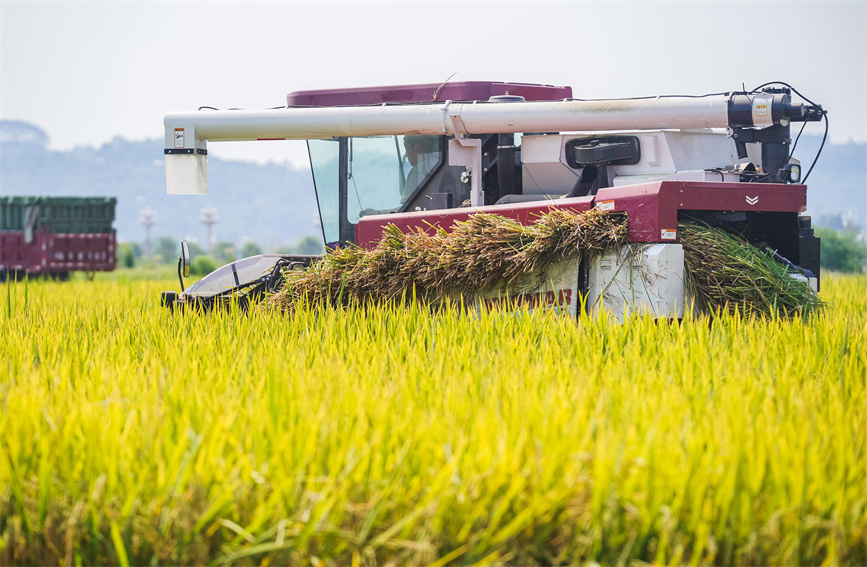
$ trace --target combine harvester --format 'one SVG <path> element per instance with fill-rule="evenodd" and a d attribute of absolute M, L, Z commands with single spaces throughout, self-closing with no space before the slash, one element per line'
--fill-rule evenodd
<path fill-rule="evenodd" d="M 165 115 L 165 157 L 168 194 L 203 194 L 207 192 L 207 142 L 254 140 L 307 140 L 325 242 L 332 248 L 374 248 L 387 234 L 449 231 L 479 213 L 489 213 L 530 225 L 550 210 L 601 211 L 628 217 L 627 243 L 601 252 L 576 255 L 462 295 L 471 302 L 492 304 L 507 299 L 534 307 L 563 306 L 574 316 L 580 310 L 606 309 L 618 317 L 634 311 L 662 318 L 681 318 L 691 299 L 685 280 L 684 250 L 677 227 L 687 219 L 726 230 L 768 250 L 797 278 L 808 281 L 816 292 L 819 286 L 819 240 L 813 236 L 810 218 L 805 216 L 807 187 L 801 183 L 801 163 L 793 157 L 790 124 L 822 120 L 826 112 L 813 102 L 793 103 L 791 86 L 771 82 L 751 91 L 698 96 L 666 96 L 609 100 L 575 100 L 570 87 L 496 82 L 462 82 L 454 83 L 292 92 L 285 108 L 262 110 L 199 110 Z M 264 255 L 225 266 L 182 293 L 166 292 L 162 298 L 167 305 L 207 305 L 250 289 L 275 291 L 282 283 L 281 269 L 308 266 L 311 258 Z M 190 261 L 185 252 L 178 267 Z"/>

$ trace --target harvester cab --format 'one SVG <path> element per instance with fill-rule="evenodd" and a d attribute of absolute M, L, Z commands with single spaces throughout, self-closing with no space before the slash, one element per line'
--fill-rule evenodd
<path fill-rule="evenodd" d="M 750 91 L 698 96 L 665 96 L 610 100 L 576 100 L 570 87 L 514 83 L 464 82 L 295 92 L 288 94 L 286 108 L 263 110 L 204 110 L 165 116 L 167 189 L 170 194 L 207 193 L 207 142 L 273 139 L 307 139 L 324 240 L 330 248 L 351 244 L 372 249 L 390 224 L 404 232 L 446 230 L 477 212 L 493 213 L 528 223 L 553 207 L 579 212 L 595 209 L 628 215 L 629 242 L 641 248 L 638 256 L 619 251 L 554 269 L 561 281 L 540 282 L 538 276 L 497 290 L 493 293 L 551 293 L 586 298 L 590 308 L 605 307 L 621 315 L 636 308 L 659 317 L 680 317 L 688 300 L 677 224 L 688 218 L 723 228 L 769 250 L 819 290 L 819 247 L 806 212 L 806 188 L 800 162 L 792 156 L 791 124 L 827 120 L 823 108 L 809 101 L 793 103 L 793 88 L 775 82 Z M 642 275 L 624 278 L 621 269 L 628 264 Z"/>

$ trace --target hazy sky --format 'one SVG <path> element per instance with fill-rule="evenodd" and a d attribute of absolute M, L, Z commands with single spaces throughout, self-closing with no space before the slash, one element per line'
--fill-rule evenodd
<path fill-rule="evenodd" d="M 771 80 L 786 81 L 829 111 L 831 142 L 867 141 L 867 2 L 532 2 L 299 3 L 293 2 L 0 2 L 0 119 L 32 122 L 47 132 L 53 149 L 102 144 L 117 136 L 135 140 L 163 137 L 162 119 L 167 111 L 192 110 L 200 106 L 258 108 L 285 105 L 285 95 L 292 90 L 442 81 L 455 73 L 453 80 L 490 80 L 571 85 L 576 98 L 624 97 L 663 94 L 700 94 L 755 87 Z M 251 159 L 303 158 L 303 142 L 210 144 L 212 156 Z M 810 132 L 821 133 L 820 125 L 808 125 Z"/>

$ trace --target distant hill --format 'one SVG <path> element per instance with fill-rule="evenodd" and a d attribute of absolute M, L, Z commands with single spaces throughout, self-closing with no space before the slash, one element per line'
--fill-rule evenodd
<path fill-rule="evenodd" d="M 154 241 L 160 236 L 185 237 L 204 243 L 206 230 L 199 220 L 200 210 L 208 204 L 219 208 L 220 220 L 214 229 L 217 239 L 239 245 L 248 240 L 256 241 L 265 251 L 297 242 L 305 236 L 314 234 L 321 238 L 316 200 L 310 172 L 283 165 L 227 161 L 209 156 L 209 193 L 205 196 L 166 196 L 162 140 L 132 142 L 118 137 L 98 148 L 81 147 L 61 152 L 48 150 L 48 136 L 36 126 L 22 122 L 0 121 L 0 194 L 114 196 L 118 198 L 116 227 L 121 240 L 142 242 L 145 236 L 144 228 L 139 223 L 139 212 L 148 206 L 158 211 L 158 221 L 152 231 Z M 843 217 L 867 227 L 867 144 L 850 143 L 841 145 L 826 145 L 809 179 L 808 210 L 815 222 L 837 228 Z M 802 136 L 794 156 L 801 160 L 804 175 L 809 168 L 821 142 L 820 136 Z"/>
<path fill-rule="evenodd" d="M 116 138 L 98 148 L 82 147 L 60 152 L 47 150 L 48 138 L 39 128 L 26 123 L 2 121 L 0 125 L 0 195 L 55 195 L 116 196 L 118 200 L 115 226 L 120 240 L 142 242 L 146 232 L 139 222 L 139 212 L 149 205 L 159 213 L 157 223 L 152 229 L 152 240 L 165 236 L 206 241 L 206 229 L 199 220 L 200 209 L 211 204 L 219 210 L 220 220 L 214 227 L 214 236 L 221 241 L 229 241 L 239 245 L 251 239 L 267 251 L 295 243 L 307 235 L 321 235 L 317 205 L 310 172 L 285 165 L 227 161 L 209 156 L 208 195 L 170 196 L 166 194 L 162 139 L 134 142 Z"/>

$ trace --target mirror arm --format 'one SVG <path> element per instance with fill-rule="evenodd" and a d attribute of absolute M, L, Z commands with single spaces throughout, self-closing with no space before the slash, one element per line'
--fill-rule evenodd
<path fill-rule="evenodd" d="M 178 275 L 182 294 L 185 290 L 185 288 L 183 282 L 182 270 L 182 266 L 184 261 L 183 256 L 179 256 L 178 259 Z"/>

